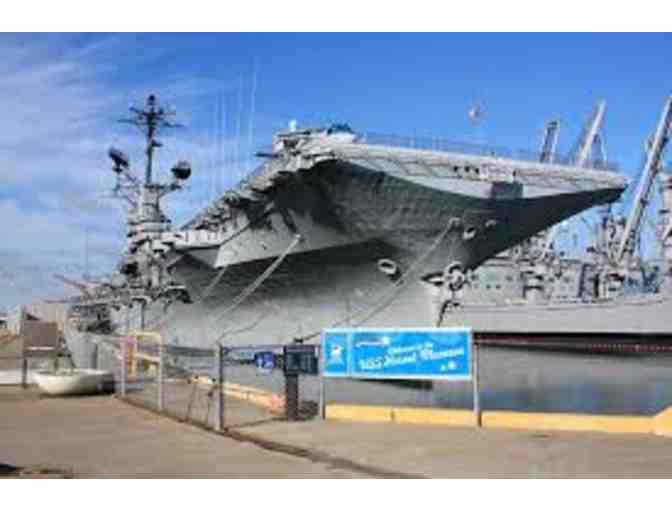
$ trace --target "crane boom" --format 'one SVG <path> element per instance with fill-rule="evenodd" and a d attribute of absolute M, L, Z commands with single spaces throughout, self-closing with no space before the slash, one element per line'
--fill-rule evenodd
<path fill-rule="evenodd" d="M 666 101 L 657 128 L 648 148 L 646 162 L 638 186 L 631 211 L 626 223 L 616 256 L 616 262 L 621 263 L 627 255 L 634 253 L 635 243 L 641 229 L 644 213 L 650 198 L 651 192 L 656 175 L 659 173 L 665 148 L 669 139 L 672 122 L 672 96 L 669 96 Z"/>
<path fill-rule="evenodd" d="M 557 120 L 552 120 L 547 123 L 542 141 L 541 153 L 539 158 L 541 163 L 552 163 L 554 159 L 559 134 L 560 122 Z"/>
<path fill-rule="evenodd" d="M 595 144 L 602 142 L 599 133 L 602 125 L 606 108 L 606 101 L 602 100 L 598 103 L 593 113 L 584 128 L 581 136 L 578 141 L 577 155 L 575 160 L 574 165 L 582 167 L 586 164 Z M 549 228 L 545 233 L 542 240 L 542 249 L 541 258 L 545 258 L 551 249 L 559 231 L 559 225 L 557 224 Z M 543 144 L 545 148 L 550 133 L 554 133 L 557 143 L 557 131 L 559 126 L 552 127 L 550 122 L 546 131 L 546 136 Z M 545 157 L 545 152 L 542 148 L 542 157 Z M 554 141 L 553 147 L 556 146 Z"/>
<path fill-rule="evenodd" d="M 83 283 L 76 281 L 59 274 L 53 274 L 54 278 L 67 285 L 75 288 L 80 291 L 85 298 L 91 298 L 92 296 L 87 285 Z"/>
<path fill-rule="evenodd" d="M 593 147 L 599 137 L 599 131 L 601 128 L 606 108 L 606 101 L 601 100 L 598 104 L 590 119 L 587 124 L 579 141 L 578 150 L 575 165 L 581 167 L 587 162 Z"/>

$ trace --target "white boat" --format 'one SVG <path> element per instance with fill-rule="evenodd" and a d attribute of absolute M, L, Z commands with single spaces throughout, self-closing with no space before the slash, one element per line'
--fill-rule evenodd
<path fill-rule="evenodd" d="M 86 369 L 70 369 L 72 370 L 42 371 L 38 371 L 33 374 L 34 380 L 40 389 L 45 393 L 56 396 L 89 394 L 100 393 L 111 387 L 114 382 L 114 377 L 112 373 L 104 370 Z"/>

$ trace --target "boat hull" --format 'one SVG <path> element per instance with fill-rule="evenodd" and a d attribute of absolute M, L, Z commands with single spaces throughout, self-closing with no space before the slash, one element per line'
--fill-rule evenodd
<path fill-rule="evenodd" d="M 104 370 L 86 369 L 74 369 L 72 370 L 48 371 L 38 371 L 33 374 L 33 379 L 43 393 L 54 396 L 82 395 L 100 393 L 109 389 L 114 384 L 114 378 L 112 373 Z"/>

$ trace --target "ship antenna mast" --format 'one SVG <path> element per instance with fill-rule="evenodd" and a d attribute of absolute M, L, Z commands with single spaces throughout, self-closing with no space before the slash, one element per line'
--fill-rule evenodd
<path fill-rule="evenodd" d="M 144 186 L 151 186 L 153 183 L 153 171 L 154 151 L 162 146 L 162 143 L 156 138 L 161 128 L 178 128 L 184 126 L 170 120 L 175 116 L 175 112 L 167 109 L 159 105 L 154 94 L 150 94 L 147 99 L 144 109 L 138 108 L 132 105 L 129 109 L 134 114 L 132 118 L 120 119 L 119 122 L 132 124 L 139 128 L 146 138 L 146 147 L 145 151 L 146 157 L 145 177 Z"/>
<path fill-rule="evenodd" d="M 160 207 L 162 198 L 168 194 L 183 188 L 184 182 L 191 176 L 191 164 L 184 160 L 178 161 L 171 169 L 173 177 L 170 182 L 154 182 L 153 177 L 154 151 L 163 145 L 157 138 L 163 128 L 175 128 L 183 126 L 172 120 L 176 113 L 159 105 L 156 96 L 152 94 L 148 97 L 144 108 L 130 107 L 132 118 L 120 119 L 120 122 L 135 125 L 144 135 L 146 142 L 145 152 L 146 160 L 144 182 L 132 173 L 129 157 L 122 151 L 113 147 L 109 149 L 108 154 L 113 163 L 113 172 L 118 176 L 115 191 L 132 205 L 128 223 L 128 247 L 119 265 L 120 271 L 126 278 L 125 288 L 130 292 L 131 298 L 141 302 L 143 312 L 146 301 L 175 294 L 182 297 L 185 290 L 172 282 L 167 273 L 165 265 L 165 255 L 175 241 L 175 234 L 172 230 L 170 219 L 164 215 Z M 141 327 L 143 327 L 144 315 L 141 311 Z"/>

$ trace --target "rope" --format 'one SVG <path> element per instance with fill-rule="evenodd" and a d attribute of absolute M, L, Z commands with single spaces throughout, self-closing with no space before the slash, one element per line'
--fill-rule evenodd
<path fill-rule="evenodd" d="M 391 287 L 383 291 L 380 299 L 375 303 L 368 307 L 361 307 L 345 317 L 336 321 L 327 327 L 331 328 L 339 326 L 346 322 L 350 322 L 355 317 L 360 314 L 369 311 L 368 315 L 363 316 L 360 320 L 353 322 L 355 326 L 359 325 L 368 320 L 391 304 L 397 296 L 412 280 L 410 277 L 403 277 L 398 283 L 394 283 Z M 452 224 L 450 221 L 440 234 L 439 234 L 430 247 L 412 263 L 407 272 L 407 276 L 412 275 L 418 268 L 438 247 L 452 228 Z M 320 330 L 303 337 L 304 340 L 312 339 L 322 334 L 322 328 Z M 391 295 L 388 297 L 384 296 L 387 292 Z M 456 240 L 452 240 L 451 248 Z"/>
<path fill-rule="evenodd" d="M 298 234 L 297 234 L 294 239 L 281 255 L 253 282 L 241 292 L 231 305 L 218 316 L 213 322 L 214 323 L 218 322 L 244 302 L 250 295 L 256 291 L 258 287 L 262 285 L 265 280 L 274 272 L 295 247 L 303 238 Z M 217 338 L 216 343 L 220 342 L 225 335 L 223 334 Z"/>
<path fill-rule="evenodd" d="M 227 265 L 220 269 L 216 275 L 206 287 L 203 292 L 199 297 L 192 305 L 198 305 L 207 299 L 229 268 L 231 266 Z M 169 320 L 173 318 L 175 314 L 174 308 L 171 312 L 166 312 L 152 321 L 148 327 L 157 329 L 166 324 Z"/>

